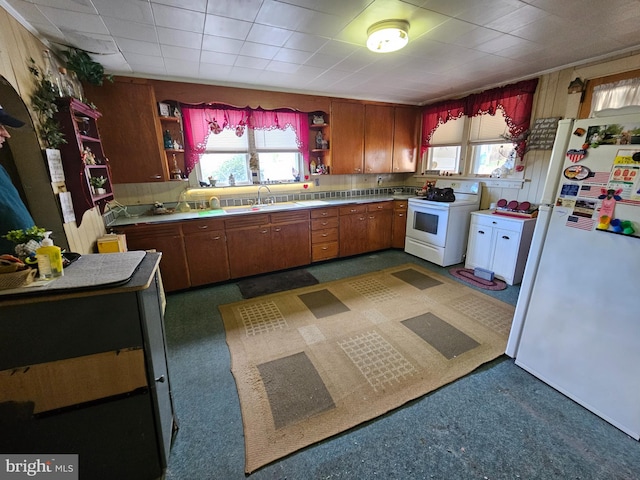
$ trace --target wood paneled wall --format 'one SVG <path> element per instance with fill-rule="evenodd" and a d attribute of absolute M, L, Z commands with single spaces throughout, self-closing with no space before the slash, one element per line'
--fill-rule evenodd
<path fill-rule="evenodd" d="M 0 7 L 0 73 L 12 86 L 20 96 L 29 109 L 32 120 L 37 124 L 37 117 L 31 109 L 29 98 L 34 88 L 34 79 L 28 69 L 29 59 L 33 58 L 40 67 L 44 68 L 42 53 L 46 46 L 26 29 L 5 10 Z M 75 221 L 64 225 L 64 229 L 70 250 L 79 253 L 91 253 L 95 251 L 96 245 L 96 239 L 105 233 L 104 224 L 98 210 L 95 208 L 87 211 L 79 229 Z M 46 227 L 47 223 L 47 218 L 38 218 L 34 214 L 34 221 L 40 226 Z M 20 158 L 16 158 L 15 162 L 20 162 Z M 49 183 L 44 179 L 40 179 L 44 183 Z M 4 103 L 0 98 L 0 104 Z"/>

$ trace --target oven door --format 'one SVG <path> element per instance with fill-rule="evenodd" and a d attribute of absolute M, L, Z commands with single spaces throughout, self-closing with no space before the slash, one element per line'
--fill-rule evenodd
<path fill-rule="evenodd" d="M 420 200 L 413 201 L 409 200 L 406 233 L 407 237 L 429 245 L 441 247 L 445 247 L 449 209 L 448 204 L 442 204 Z"/>

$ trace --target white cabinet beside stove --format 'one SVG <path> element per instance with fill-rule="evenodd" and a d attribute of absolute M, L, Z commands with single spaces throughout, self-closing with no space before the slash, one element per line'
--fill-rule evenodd
<path fill-rule="evenodd" d="M 495 272 L 495 276 L 503 280 L 510 285 L 519 284 L 522 279 L 535 224 L 535 219 L 504 216 L 494 214 L 492 210 L 471 212 L 471 222 L 466 255 L 465 268 L 473 269 L 478 267 Z"/>

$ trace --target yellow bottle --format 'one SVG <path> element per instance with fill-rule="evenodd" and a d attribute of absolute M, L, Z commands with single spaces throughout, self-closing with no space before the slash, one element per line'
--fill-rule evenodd
<path fill-rule="evenodd" d="M 48 237 L 52 232 L 49 231 L 44 233 L 45 237 L 42 241 L 42 246 L 36 250 L 36 255 L 39 273 L 41 279 L 49 279 L 62 276 L 64 274 L 63 269 L 62 256 L 60 247 L 54 245 L 52 240 Z"/>

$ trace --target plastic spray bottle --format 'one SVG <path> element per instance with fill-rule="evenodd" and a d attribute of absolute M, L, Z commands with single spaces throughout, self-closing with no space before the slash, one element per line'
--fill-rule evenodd
<path fill-rule="evenodd" d="M 54 245 L 52 240 L 48 237 L 52 232 L 48 231 L 44 233 L 44 238 L 42 241 L 42 246 L 36 250 L 36 255 L 39 273 L 41 279 L 49 279 L 61 276 L 64 274 L 63 269 L 62 256 L 60 247 Z"/>

